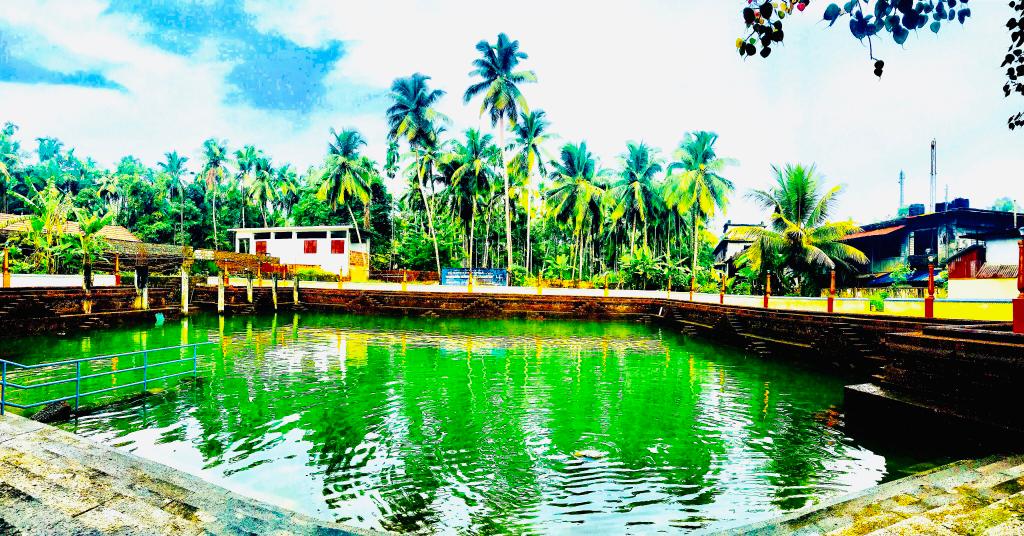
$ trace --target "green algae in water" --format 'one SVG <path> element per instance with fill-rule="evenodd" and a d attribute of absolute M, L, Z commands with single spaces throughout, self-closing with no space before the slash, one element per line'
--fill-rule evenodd
<path fill-rule="evenodd" d="M 405 319 L 305 313 L 254 317 L 201 316 L 142 329 L 107 330 L 63 338 L 34 337 L 4 345 L 4 353 L 28 362 L 104 354 L 217 339 L 220 344 L 202 349 L 198 382 L 186 382 L 157 396 L 105 408 L 64 426 L 77 433 L 197 475 L 239 493 L 312 515 L 367 528 L 448 533 L 544 533 L 578 531 L 612 534 L 721 528 L 813 504 L 824 497 L 866 488 L 929 458 L 873 452 L 844 434 L 841 411 L 843 378 L 757 358 L 734 349 L 641 324 L 592 322 Z"/>

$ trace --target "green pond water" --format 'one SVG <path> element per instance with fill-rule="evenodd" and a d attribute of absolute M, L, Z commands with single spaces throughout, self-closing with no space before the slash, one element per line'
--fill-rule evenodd
<path fill-rule="evenodd" d="M 200 316 L 156 326 L 4 341 L 0 355 L 27 363 L 82 357 L 210 340 L 219 343 L 201 349 L 197 382 L 172 380 L 161 395 L 108 407 L 64 425 L 70 431 L 182 470 L 245 495 L 321 518 L 367 528 L 438 533 L 650 533 L 722 528 L 805 506 L 823 497 L 863 489 L 938 460 L 922 452 L 884 452 L 864 446 L 844 432 L 841 403 L 844 378 L 752 356 L 738 350 L 639 323 L 399 319 L 304 313 L 253 317 Z M 138 372 L 90 380 L 89 390 L 136 381 Z M 150 363 L 184 356 L 176 351 L 152 353 Z M 125 356 L 112 365 L 124 370 L 142 362 Z M 25 402 L 44 393 L 9 392 L 11 398 Z M 108 363 L 87 366 L 89 372 L 109 370 Z M 28 379 L 38 382 L 58 375 L 53 371 Z M 190 369 L 190 365 L 169 365 L 166 372 Z M 62 385 L 45 394 L 66 394 Z"/>

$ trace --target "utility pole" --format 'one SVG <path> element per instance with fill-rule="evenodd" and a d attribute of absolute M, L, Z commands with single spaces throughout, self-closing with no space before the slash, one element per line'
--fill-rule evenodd
<path fill-rule="evenodd" d="M 934 212 L 936 201 L 937 177 L 937 143 L 935 138 L 931 142 L 930 173 L 930 196 L 929 200 L 930 204 L 926 212 Z"/>
<path fill-rule="evenodd" d="M 898 182 L 899 184 L 899 205 L 898 209 L 902 210 L 905 205 L 905 175 L 903 170 L 900 170 Z"/>

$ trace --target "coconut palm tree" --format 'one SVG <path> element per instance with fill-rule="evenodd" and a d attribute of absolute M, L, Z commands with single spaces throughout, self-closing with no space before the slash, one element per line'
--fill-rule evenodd
<path fill-rule="evenodd" d="M 547 173 L 541 154 L 542 146 L 551 136 L 545 133 L 549 125 L 544 111 L 540 110 L 521 112 L 520 119 L 513 127 L 516 155 L 513 159 L 512 167 L 520 171 L 525 179 L 526 201 L 526 236 L 525 263 L 528 274 L 532 274 L 532 241 L 531 237 L 532 215 L 532 199 L 534 191 L 534 184 L 531 180 L 535 169 L 542 176 Z"/>
<path fill-rule="evenodd" d="M 699 249 L 698 238 L 700 234 L 700 224 L 706 222 L 714 216 L 717 210 L 725 211 L 728 203 L 728 197 L 734 190 L 733 183 L 721 175 L 725 168 L 735 162 L 731 159 L 718 157 L 713 147 L 719 136 L 713 132 L 699 131 L 695 133 L 687 133 L 673 156 L 675 160 L 667 167 L 668 175 L 666 193 L 666 203 L 680 214 L 690 213 L 691 219 L 692 246 L 691 253 L 691 287 L 696 277 Z"/>
<path fill-rule="evenodd" d="M 301 199 L 302 184 L 296 172 L 290 163 L 277 168 L 275 184 L 278 189 L 274 198 L 279 209 L 286 217 L 289 216 L 292 209 Z"/>
<path fill-rule="evenodd" d="M 430 77 L 416 72 L 409 77 L 396 79 L 391 86 L 392 105 L 386 111 L 388 127 L 388 140 L 405 139 L 411 148 L 431 142 L 436 122 L 447 122 L 447 118 L 433 107 L 445 94 L 444 90 L 430 89 L 427 84 Z"/>
<path fill-rule="evenodd" d="M 251 145 L 247 145 L 240 149 L 235 151 L 236 174 L 236 178 L 241 195 L 241 227 L 246 227 L 245 209 L 249 198 L 247 191 L 252 180 L 258 159 L 263 157 L 261 152 Z"/>
<path fill-rule="evenodd" d="M 227 172 L 227 152 L 226 143 L 211 138 L 204 141 L 203 148 L 204 165 L 202 169 L 202 174 L 205 180 L 207 190 L 207 194 L 211 196 L 212 202 L 213 236 L 213 245 L 215 252 L 218 248 L 218 239 L 216 205 L 218 190 L 221 181 Z"/>
<path fill-rule="evenodd" d="M 430 133 L 423 136 L 423 140 L 417 143 L 405 157 L 410 163 L 406 169 L 406 173 L 415 180 L 416 187 L 419 192 L 427 218 L 428 230 L 432 238 L 435 254 L 436 265 L 439 275 L 441 270 L 440 256 L 437 235 L 433 220 L 434 209 L 428 197 L 426 190 L 427 183 L 435 181 L 435 172 L 444 159 L 445 144 L 441 139 L 441 134 L 445 128 L 435 126 Z"/>
<path fill-rule="evenodd" d="M 843 187 L 837 186 L 825 190 L 823 178 L 817 173 L 814 165 L 787 164 L 783 167 L 773 166 L 772 173 L 775 183 L 769 189 L 751 191 L 749 197 L 771 212 L 769 228 L 756 227 L 740 228 L 737 232 L 753 243 L 742 255 L 752 270 L 758 270 L 772 257 L 780 254 L 781 266 L 793 269 L 797 294 L 801 291 L 804 282 L 815 274 L 840 267 L 852 270 L 854 264 L 868 263 L 867 257 L 859 250 L 843 242 L 843 238 L 860 230 L 852 221 L 831 222 L 829 216 Z"/>
<path fill-rule="evenodd" d="M 250 181 L 249 196 L 259 209 L 264 227 L 268 227 L 267 216 L 267 210 L 276 198 L 278 192 L 277 177 L 270 158 L 260 154 L 254 161 Z M 243 199 L 243 208 L 245 203 Z"/>
<path fill-rule="evenodd" d="M 499 148 L 493 144 L 493 137 L 488 134 L 481 134 L 479 130 L 470 129 L 465 132 L 465 143 L 456 142 L 452 153 L 446 156 L 444 162 L 450 171 L 448 192 L 454 214 L 463 224 L 467 238 L 465 251 L 470 267 L 474 267 L 475 239 L 475 228 L 479 197 L 491 188 L 493 179 L 494 169 L 499 162 L 500 154 Z"/>
<path fill-rule="evenodd" d="M 386 154 L 384 169 L 385 174 L 390 178 L 394 178 L 399 170 L 400 149 L 397 141 L 393 139 L 389 139 Z"/>
<path fill-rule="evenodd" d="M 428 201 L 425 186 L 425 181 L 433 181 L 433 174 L 435 163 L 439 162 L 443 144 L 439 138 L 444 129 L 436 123 L 447 122 L 447 118 L 433 107 L 445 94 L 443 90 L 430 89 L 427 82 L 430 78 L 418 72 L 409 77 L 396 79 L 392 84 L 390 96 L 393 104 L 387 109 L 388 139 L 392 141 L 403 139 L 408 143 L 410 151 L 406 158 L 412 161 L 409 169 L 422 198 L 425 211 L 427 215 L 428 229 L 432 239 L 438 273 L 442 270 L 436 231 L 433 222 L 433 208 Z"/>
<path fill-rule="evenodd" d="M 661 161 L 657 156 L 657 151 L 643 143 L 628 142 L 627 152 L 621 156 L 622 168 L 619 173 L 619 179 L 614 191 L 616 203 L 612 216 L 613 221 L 622 220 L 629 223 L 630 254 L 635 255 L 635 240 L 638 220 L 642 228 L 644 248 L 648 248 L 648 224 L 655 214 L 657 201 L 659 196 L 655 182 L 656 177 L 664 170 Z"/>
<path fill-rule="evenodd" d="M 187 172 L 185 165 L 189 158 L 180 155 L 175 151 L 165 153 L 165 161 L 157 163 L 161 171 L 167 176 L 169 188 L 179 194 L 180 204 L 180 225 L 179 232 L 181 236 L 182 244 L 184 246 L 184 190 L 185 188 L 184 177 Z"/>
<path fill-rule="evenodd" d="M 357 130 L 345 129 L 339 132 L 331 128 L 331 134 L 334 139 L 329 142 L 328 154 L 323 169 L 320 171 L 318 197 L 329 202 L 332 210 L 336 210 L 341 204 L 347 208 L 356 230 L 357 241 L 362 242 L 358 223 L 351 208 L 350 198 L 354 197 L 363 203 L 368 204 L 370 200 L 370 190 L 369 183 L 371 170 L 367 169 L 367 160 L 361 157 L 359 149 L 367 143 Z"/>
<path fill-rule="evenodd" d="M 468 104 L 476 95 L 485 94 L 480 109 L 481 117 L 486 111 L 490 118 L 492 126 L 498 126 L 499 146 L 503 152 L 505 148 L 504 137 L 506 119 L 514 126 L 521 111 L 528 112 L 528 106 L 518 86 L 524 83 L 536 82 L 536 75 L 531 71 L 515 71 L 520 61 L 528 58 L 527 54 L 519 50 L 519 42 L 511 40 L 506 34 L 500 33 L 494 46 L 485 40 L 479 42 L 476 47 L 482 56 L 473 62 L 474 69 L 470 74 L 480 76 L 482 80 L 471 85 L 464 93 L 464 101 Z M 502 157 L 502 173 L 504 180 L 507 268 L 512 267 L 512 243 L 510 193 L 510 179 Z"/>
<path fill-rule="evenodd" d="M 602 220 L 602 205 L 606 191 L 599 182 L 596 164 L 584 141 L 577 145 L 565 144 L 560 152 L 560 160 L 551 162 L 552 170 L 548 176 L 553 182 L 551 189 L 547 191 L 548 215 L 557 222 L 567 225 L 572 229 L 575 250 L 579 260 L 579 273 L 582 277 L 584 239 L 582 231 L 600 225 Z"/>

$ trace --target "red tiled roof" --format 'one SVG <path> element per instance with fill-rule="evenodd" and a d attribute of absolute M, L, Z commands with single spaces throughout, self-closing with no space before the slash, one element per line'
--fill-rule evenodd
<path fill-rule="evenodd" d="M 1018 275 L 1018 266 L 1014 265 L 1006 265 L 987 263 L 986 262 L 978 271 L 975 277 L 978 279 L 1015 279 Z"/>
<path fill-rule="evenodd" d="M 0 232 L 25 232 L 28 228 L 28 217 L 20 215 L 0 213 Z M 126 228 L 118 225 L 107 225 L 99 231 L 99 235 L 109 240 L 114 240 L 126 242 L 141 242 L 137 237 Z M 79 234 L 80 230 L 77 222 L 70 221 L 65 223 L 65 234 Z"/>
<path fill-rule="evenodd" d="M 880 236 L 887 235 L 904 228 L 904 225 L 896 225 L 898 226 L 887 227 L 869 231 L 864 231 L 857 233 L 850 234 L 843 238 L 844 242 L 846 240 L 856 239 L 874 236 Z"/>

